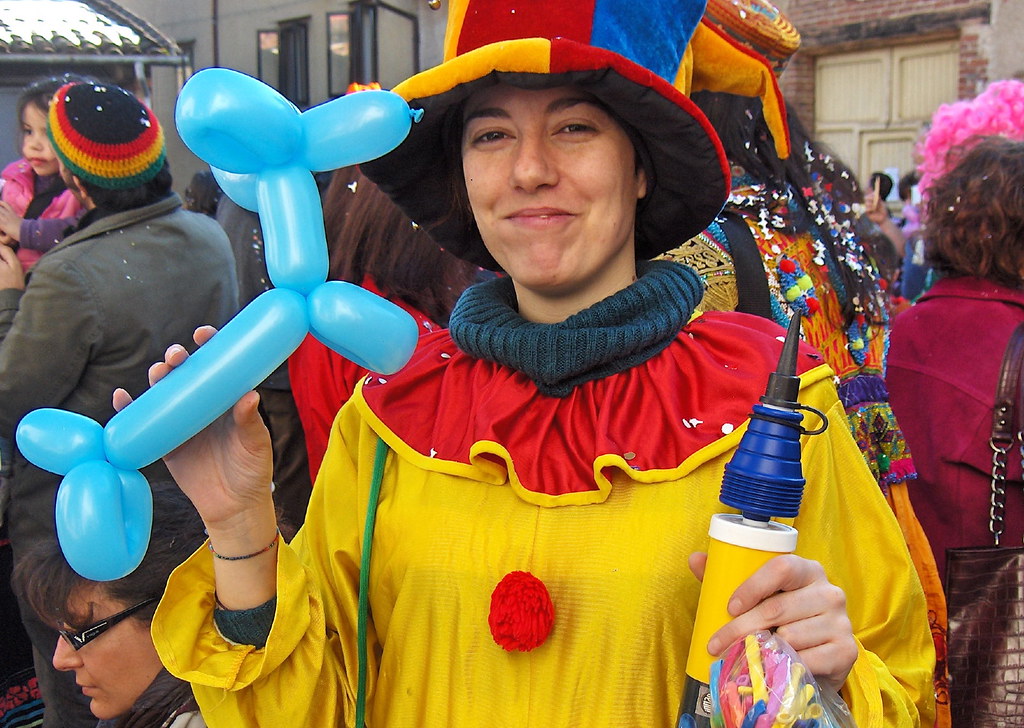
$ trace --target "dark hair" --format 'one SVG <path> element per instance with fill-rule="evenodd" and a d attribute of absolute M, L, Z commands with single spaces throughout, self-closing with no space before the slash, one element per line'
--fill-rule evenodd
<path fill-rule="evenodd" d="M 355 166 L 338 169 L 334 174 L 324 196 L 325 229 L 330 253 L 330 278 L 360 284 L 369 276 L 384 295 L 405 301 L 438 323 L 445 324 L 457 298 L 476 276 L 477 267 L 441 249 L 426 232 L 417 226 L 370 180 Z"/>
<path fill-rule="evenodd" d="M 19 95 L 16 104 L 16 114 L 15 118 L 19 131 L 19 138 L 22 123 L 23 113 L 26 107 L 30 105 L 34 106 L 44 114 L 48 114 L 49 104 L 55 92 L 68 83 L 77 82 L 91 82 L 92 78 L 72 73 L 66 73 L 56 76 L 49 76 L 37 79 L 25 86 Z"/>
<path fill-rule="evenodd" d="M 859 312 L 855 300 L 860 302 L 869 318 L 882 321 L 885 315 L 876 292 L 876 282 L 869 276 L 872 267 L 865 252 L 865 263 L 858 273 L 840 261 L 846 254 L 836 250 L 836 238 L 856 229 L 856 218 L 852 203 L 863 200 L 860 187 L 853 172 L 823 143 L 813 140 L 792 105 L 786 104 L 792 153 L 785 159 L 780 158 L 764 117 L 760 99 L 725 93 L 702 91 L 691 95 L 718 133 L 730 162 L 741 167 L 759 182 L 784 194 L 792 194 L 818 239 L 824 244 L 826 253 L 837 264 L 828 266 L 839 273 L 846 295 L 839 295 L 845 325 L 849 325 Z M 815 225 L 806 211 L 812 198 L 821 203 L 826 196 L 830 198 L 823 207 L 830 209 L 836 225 Z"/>
<path fill-rule="evenodd" d="M 898 183 L 898 194 L 901 200 L 905 201 L 909 201 L 912 195 L 913 187 L 918 184 L 920 177 L 916 170 L 903 174 Z"/>
<path fill-rule="evenodd" d="M 48 622 L 66 621 L 70 624 L 84 624 L 93 620 L 92 615 L 71 612 L 71 602 L 81 588 L 96 588 L 107 597 L 129 607 L 148 598 L 161 596 L 171 571 L 192 554 L 205 540 L 204 525 L 192 504 L 172 480 L 152 483 L 153 501 L 153 523 L 149 546 L 140 566 L 126 576 L 112 581 L 96 582 L 80 576 L 68 564 L 56 541 L 48 540 L 38 544 L 19 559 L 13 578 L 15 587 L 39 617 Z M 155 601 L 132 616 L 144 622 L 151 620 L 156 607 Z"/>
<path fill-rule="evenodd" d="M 734 165 L 738 165 L 756 179 L 777 188 L 783 187 L 788 177 L 799 181 L 801 189 L 810 185 L 810 179 L 805 166 L 794 161 L 799 154 L 795 139 L 792 146 L 794 152 L 785 160 L 779 158 L 775 150 L 773 141 L 763 114 L 760 100 L 731 94 L 706 91 L 692 93 L 692 99 L 708 118 L 721 140 L 729 161 Z"/>
<path fill-rule="evenodd" d="M 441 182 L 442 192 L 449 202 L 446 212 L 428 232 L 438 228 L 455 231 L 458 237 L 468 240 L 480 240 L 479 248 L 471 247 L 464 251 L 458 251 L 459 255 L 491 270 L 498 270 L 500 267 L 483 244 L 469 200 L 462 162 L 462 145 L 464 100 L 446 111 L 441 130 L 441 148 L 446 152 L 442 155 L 437 177 Z"/>
<path fill-rule="evenodd" d="M 170 194 L 173 181 L 170 170 L 169 163 L 165 160 L 164 164 L 154 177 L 144 184 L 132 187 L 115 189 L 101 187 L 81 178 L 77 178 L 83 191 L 87 193 L 98 209 L 113 212 L 118 212 L 130 210 L 152 204 L 166 197 Z"/>
<path fill-rule="evenodd" d="M 184 209 L 208 215 L 213 217 L 216 213 L 218 203 L 223 193 L 214 175 L 207 169 L 194 174 L 185 190 Z"/>
<path fill-rule="evenodd" d="M 889 196 L 893 187 L 893 180 L 886 172 L 873 172 L 870 177 L 869 184 L 869 188 L 874 189 L 877 179 L 880 199 L 885 201 Z"/>
<path fill-rule="evenodd" d="M 988 136 L 964 154 L 953 168 L 931 184 L 925 214 L 926 259 L 937 271 L 945 275 L 983 277 L 1011 287 L 1021 286 L 1024 269 L 1024 142 Z"/>

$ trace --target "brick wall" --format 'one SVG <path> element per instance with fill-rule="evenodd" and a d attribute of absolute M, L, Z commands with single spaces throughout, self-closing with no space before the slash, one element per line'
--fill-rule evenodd
<path fill-rule="evenodd" d="M 813 56 L 797 53 L 789 63 L 780 81 L 780 87 L 784 96 L 808 130 L 813 129 L 814 113 L 815 72 Z"/>
<path fill-rule="evenodd" d="M 987 28 L 979 23 L 967 24 L 963 29 L 959 44 L 960 60 L 960 73 L 958 87 L 958 97 L 965 98 L 975 96 L 986 86 L 989 80 L 989 64 L 990 60 L 984 40 Z"/>
<path fill-rule="evenodd" d="M 828 27 L 851 23 L 862 23 L 921 14 L 930 14 L 942 11 L 952 11 L 975 7 L 987 8 L 992 4 L 988 1 L 970 0 L 790 0 L 786 5 L 786 14 L 799 29 L 808 28 Z"/>
<path fill-rule="evenodd" d="M 992 5 L 989 0 L 790 0 L 778 3 L 802 35 L 801 49 L 793 58 L 780 81 L 783 93 L 797 109 L 801 118 L 810 129 L 814 129 L 814 58 L 819 55 L 855 51 L 946 38 L 959 38 L 960 68 L 958 91 L 961 98 L 975 96 L 990 80 L 991 47 L 988 42 Z"/>

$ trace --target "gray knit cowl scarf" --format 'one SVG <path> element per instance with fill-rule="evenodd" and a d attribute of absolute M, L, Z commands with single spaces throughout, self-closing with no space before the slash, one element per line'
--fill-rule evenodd
<path fill-rule="evenodd" d="M 580 384 L 627 370 L 653 357 L 668 346 L 687 322 L 704 294 L 704 282 L 692 268 L 668 261 L 638 261 L 638 280 L 626 288 L 559 323 L 543 324 L 528 321 L 519 315 L 512 280 L 503 277 L 470 287 L 459 299 L 451 315 L 449 326 L 452 339 L 461 350 L 475 357 L 505 365 L 523 373 L 535 383 L 541 393 L 554 397 L 566 397 Z"/>

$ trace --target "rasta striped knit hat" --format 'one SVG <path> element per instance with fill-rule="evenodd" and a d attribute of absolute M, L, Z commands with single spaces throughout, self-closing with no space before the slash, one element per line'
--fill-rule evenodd
<path fill-rule="evenodd" d="M 154 113 L 129 92 L 115 85 L 95 83 L 70 83 L 57 90 L 49 109 L 48 132 L 55 152 L 64 166 L 82 180 L 102 188 L 121 189 L 140 186 L 154 178 L 165 163 L 165 143 L 162 128 Z"/>

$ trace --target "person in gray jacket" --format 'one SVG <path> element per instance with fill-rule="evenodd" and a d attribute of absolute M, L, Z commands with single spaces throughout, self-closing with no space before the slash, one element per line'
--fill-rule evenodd
<path fill-rule="evenodd" d="M 200 323 L 224 324 L 239 308 L 233 256 L 226 235 L 212 218 L 183 210 L 178 196 L 172 191 L 162 128 L 156 115 L 130 93 L 112 84 L 74 83 L 60 88 L 49 107 L 49 132 L 67 188 L 77 192 L 87 211 L 74 231 L 40 259 L 27 279 L 10 247 L 0 250 L 0 438 L 13 439 L 20 418 L 36 408 L 53 407 L 80 413 L 104 424 L 112 417 L 111 391 L 127 382 L 135 394 L 147 388 L 147 368 L 173 342 L 186 340 Z M 60 477 L 38 469 L 15 452 L 7 518 L 15 562 L 39 541 L 56 538 L 54 504 Z M 74 682 L 74 673 L 58 673 L 48 662 L 58 635 L 53 625 L 43 624 L 23 602 L 21 616 L 34 646 L 36 670 L 45 706 L 44 728 L 94 726 L 96 720 Z M 167 473 L 159 462 L 144 471 L 150 481 Z"/>

